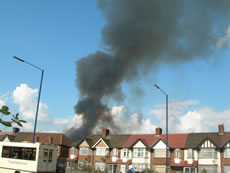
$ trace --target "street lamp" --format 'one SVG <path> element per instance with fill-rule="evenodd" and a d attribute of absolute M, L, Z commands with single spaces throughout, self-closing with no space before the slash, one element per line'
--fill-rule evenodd
<path fill-rule="evenodd" d="M 39 92 L 38 98 L 36 111 L 35 122 L 34 126 L 33 139 L 33 143 L 35 143 L 35 138 L 36 130 L 37 120 L 39 107 L 40 99 L 41 92 L 43 79 L 44 70 L 26 61 L 15 56 L 12 57 L 22 62 L 24 62 L 34 67 L 42 72 L 41 77 Z"/>
<path fill-rule="evenodd" d="M 154 84 L 154 86 L 158 89 L 164 94 L 166 95 L 166 161 L 165 166 L 166 164 L 166 168 L 165 172 L 167 173 L 168 171 L 167 167 L 168 157 L 168 149 L 167 151 L 168 147 L 168 96 L 158 85 Z"/>

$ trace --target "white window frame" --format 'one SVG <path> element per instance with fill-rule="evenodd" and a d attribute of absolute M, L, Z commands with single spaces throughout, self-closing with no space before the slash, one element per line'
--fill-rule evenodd
<path fill-rule="evenodd" d="M 224 173 L 229 173 L 230 171 L 230 165 L 224 165 Z"/>
<path fill-rule="evenodd" d="M 212 166 L 210 165 L 208 166 L 198 166 L 198 173 L 202 173 L 203 169 L 207 169 L 205 170 L 209 173 L 217 173 L 218 171 L 216 170 L 218 170 L 217 166 L 213 166 L 212 164 Z"/>
<path fill-rule="evenodd" d="M 188 149 L 187 152 L 187 159 L 193 159 L 193 149 Z"/>
<path fill-rule="evenodd" d="M 108 156 L 109 154 L 109 150 L 106 148 L 96 148 L 96 156 Z"/>
<path fill-rule="evenodd" d="M 134 157 L 141 158 L 145 157 L 145 148 L 135 148 L 134 151 Z"/>
<path fill-rule="evenodd" d="M 230 148 L 225 148 L 224 151 L 224 158 L 230 158 Z"/>
<path fill-rule="evenodd" d="M 181 150 L 178 148 L 176 148 L 175 151 L 175 157 L 176 159 L 180 159 L 181 157 Z"/>
<path fill-rule="evenodd" d="M 106 167 L 106 163 L 102 162 L 95 162 L 95 167 L 96 171 L 98 168 L 100 171 L 104 171 Z"/>
<path fill-rule="evenodd" d="M 92 154 L 92 150 L 88 147 L 80 147 L 79 151 L 79 155 L 91 155 Z"/>
<path fill-rule="evenodd" d="M 76 149 L 77 148 L 73 147 L 71 149 L 71 155 L 76 155 Z"/>
<path fill-rule="evenodd" d="M 112 154 L 113 157 L 117 157 L 118 156 L 118 152 L 117 148 L 114 148 Z"/>
<path fill-rule="evenodd" d="M 166 158 L 166 149 L 155 149 L 154 152 L 154 158 Z M 170 151 L 171 150 L 167 149 L 168 158 L 170 158 Z"/>
<path fill-rule="evenodd" d="M 123 148 L 123 157 L 128 157 L 129 156 L 129 152 L 128 148 Z"/>
<path fill-rule="evenodd" d="M 199 152 L 199 159 L 217 159 L 217 150 L 216 152 L 215 148 L 201 148 L 201 150 Z"/>

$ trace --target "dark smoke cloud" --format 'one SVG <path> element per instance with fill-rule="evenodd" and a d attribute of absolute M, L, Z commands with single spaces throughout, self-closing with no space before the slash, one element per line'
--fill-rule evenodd
<path fill-rule="evenodd" d="M 207 57 L 215 47 L 216 39 L 215 33 L 213 29 L 216 24 L 216 19 L 221 20 L 229 14 L 230 1 L 207 0 L 205 1 L 191 1 L 177 0 L 173 1 L 157 0 L 98 0 L 98 6 L 104 16 L 106 23 L 102 31 L 102 35 L 104 51 L 98 51 L 80 59 L 77 63 L 77 87 L 81 95 L 79 101 L 75 107 L 76 113 L 83 115 L 83 123 L 82 127 L 77 129 L 73 128 L 67 130 L 66 134 L 74 140 L 84 137 L 92 133 L 99 120 L 103 120 L 105 126 L 110 126 L 118 130 L 115 132 L 120 132 L 109 113 L 109 108 L 104 102 L 105 98 L 109 97 L 113 99 L 122 98 L 121 85 L 122 82 L 131 80 L 138 76 L 138 70 L 146 71 L 161 63 L 181 63 L 202 57 Z"/>

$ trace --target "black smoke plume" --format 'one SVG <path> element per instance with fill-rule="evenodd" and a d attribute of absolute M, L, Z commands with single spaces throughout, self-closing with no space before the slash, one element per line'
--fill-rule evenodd
<path fill-rule="evenodd" d="M 112 127 L 120 132 L 109 113 L 109 109 L 104 100 L 109 97 L 115 100 L 122 97 L 121 86 L 122 81 L 134 80 L 140 70 L 146 72 L 157 65 L 166 63 L 177 64 L 203 57 L 209 57 L 213 48 L 215 48 L 217 39 L 214 30 L 217 21 L 228 19 L 230 9 L 230 1 L 218 0 L 191 1 L 175 0 L 98 0 L 98 7 L 102 12 L 106 23 L 102 30 L 102 36 L 104 49 L 91 54 L 77 61 L 77 79 L 76 84 L 80 94 L 80 98 L 75 108 L 76 114 L 83 114 L 83 124 L 79 129 L 73 128 L 69 129 L 65 132 L 71 139 L 76 140 L 91 134 L 99 120 L 103 120 L 105 126 Z"/>

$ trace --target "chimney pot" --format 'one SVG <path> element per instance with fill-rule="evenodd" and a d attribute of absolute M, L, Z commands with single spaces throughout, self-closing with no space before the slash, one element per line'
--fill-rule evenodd
<path fill-rule="evenodd" d="M 219 124 L 218 127 L 219 136 L 220 135 L 224 135 L 224 125 L 223 124 Z"/>
<path fill-rule="evenodd" d="M 156 128 L 155 132 L 156 130 L 156 135 L 158 135 L 158 136 L 162 134 L 162 129 L 160 128 Z"/>
<path fill-rule="evenodd" d="M 20 131 L 20 129 L 15 127 L 13 129 L 13 133 L 15 134 Z"/>

